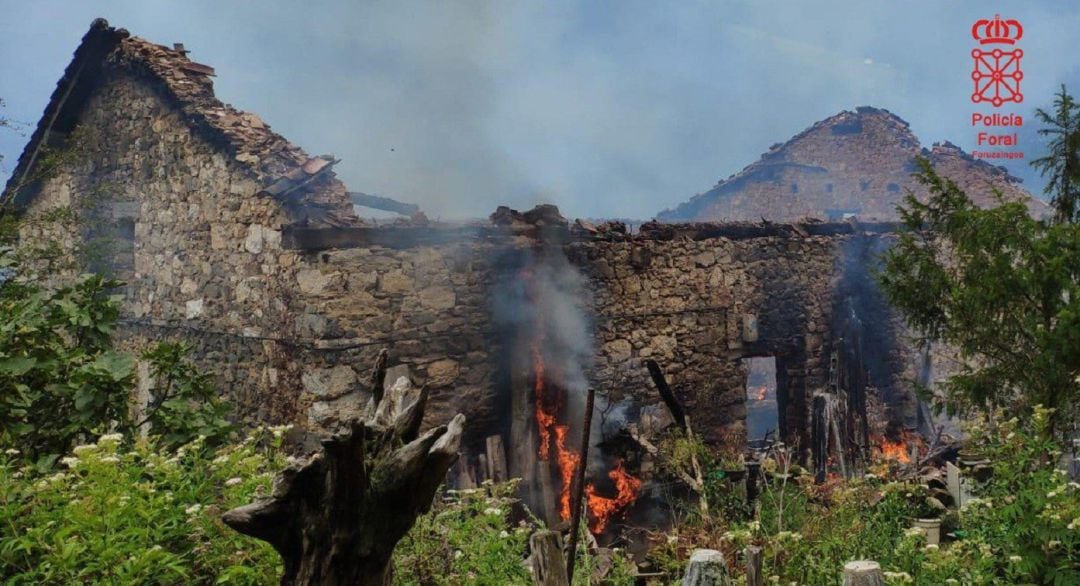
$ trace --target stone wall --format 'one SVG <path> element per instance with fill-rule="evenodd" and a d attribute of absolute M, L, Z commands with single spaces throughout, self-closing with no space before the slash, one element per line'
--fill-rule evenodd
<path fill-rule="evenodd" d="M 179 337 L 195 342 L 200 357 L 221 376 L 224 388 L 231 390 L 242 414 L 254 420 L 280 420 L 292 417 L 294 396 L 277 392 L 291 385 L 289 374 L 299 376 L 282 348 L 258 339 L 281 331 L 292 319 L 288 301 L 293 291 L 285 285 L 299 255 L 281 248 L 281 226 L 291 221 L 277 201 L 259 194 L 262 185 L 251 171 L 191 128 L 166 96 L 154 86 L 127 75 L 107 75 L 82 109 L 77 128 L 61 153 L 64 162 L 42 180 L 29 207 L 23 241 L 31 244 L 60 231 L 86 234 L 109 225 L 130 225 L 130 240 L 105 242 L 106 267 L 111 265 L 126 282 L 123 335 L 134 348 L 159 339 Z M 41 220 L 64 208 L 74 211 L 78 221 L 49 224 Z"/>
<path fill-rule="evenodd" d="M 614 401 L 635 408 L 659 401 L 642 361 L 657 359 L 677 394 L 685 401 L 703 435 L 713 442 L 744 435 L 746 370 L 741 358 L 773 355 L 777 361 L 782 429 L 790 439 L 806 442 L 808 396 L 826 385 L 838 284 L 853 265 L 844 259 L 855 240 L 881 241 L 882 235 L 805 236 L 791 235 L 739 239 L 709 238 L 574 240 L 561 247 L 572 265 L 585 277 L 590 294 L 579 300 L 593 323 L 595 356 L 586 369 L 591 383 Z M 325 425 L 367 399 L 361 391 L 378 349 L 388 347 L 392 364 L 403 365 L 412 376 L 433 390 L 428 425 L 461 411 L 467 413 L 476 436 L 505 430 L 508 404 L 510 352 L 496 333 L 492 313 L 494 283 L 514 276 L 500 261 L 538 244 L 532 240 L 508 238 L 397 248 L 379 246 L 306 252 L 295 275 L 295 338 L 314 341 L 303 366 L 302 403 L 312 421 Z M 904 363 L 878 381 L 879 385 L 899 388 Z"/>

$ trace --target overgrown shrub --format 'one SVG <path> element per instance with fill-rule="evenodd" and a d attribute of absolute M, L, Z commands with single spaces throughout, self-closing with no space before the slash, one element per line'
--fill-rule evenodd
<path fill-rule="evenodd" d="M 21 464 L 15 449 L 9 448 L 0 460 L 0 582 L 15 584 L 178 584 L 182 583 L 275 584 L 280 576 L 280 559 L 269 545 L 236 533 L 220 521 L 221 512 L 268 493 L 273 473 L 285 465 L 279 430 L 257 430 L 243 442 L 214 450 L 199 438 L 170 451 L 141 440 L 128 448 L 120 434 L 102 435 L 96 442 L 75 447 L 62 461 L 61 471 L 42 473 L 30 465 Z"/>
<path fill-rule="evenodd" d="M 177 446 L 203 434 L 213 441 L 221 441 L 231 430 L 225 418 L 227 407 L 217 396 L 209 375 L 199 371 L 186 359 L 187 345 L 161 342 L 144 353 L 154 385 L 150 389 L 151 399 L 145 414 L 133 419 L 131 403 L 135 379 L 135 356 L 113 348 L 113 337 L 122 299 L 113 293 L 121 283 L 96 275 L 84 275 L 71 284 L 50 289 L 17 276 L 20 265 L 9 251 L 0 250 L 0 315 L 5 316 L 0 322 L 0 448 L 14 448 L 44 471 L 52 465 L 58 457 L 77 442 L 112 430 L 127 434 L 145 424 L 168 445 Z"/>

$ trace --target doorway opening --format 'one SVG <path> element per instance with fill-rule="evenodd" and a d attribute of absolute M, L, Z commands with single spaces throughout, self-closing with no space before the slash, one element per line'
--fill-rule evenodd
<path fill-rule="evenodd" d="M 774 356 L 756 356 L 742 359 L 747 372 L 746 387 L 746 424 L 747 440 L 753 445 L 759 442 L 766 443 L 779 439 L 779 411 L 777 397 L 777 380 L 776 361 Z"/>

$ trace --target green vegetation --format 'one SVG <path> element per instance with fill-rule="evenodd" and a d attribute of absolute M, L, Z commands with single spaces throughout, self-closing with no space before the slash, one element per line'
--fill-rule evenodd
<path fill-rule="evenodd" d="M 280 576 L 280 559 L 269 545 L 237 534 L 219 520 L 222 511 L 268 493 L 273 472 L 285 464 L 280 448 L 281 430 L 257 430 L 246 441 L 215 450 L 198 438 L 173 450 L 145 440 L 133 443 L 121 434 L 106 434 L 92 443 L 76 446 L 55 471 L 39 472 L 36 467 L 20 463 L 18 450 L 10 447 L 0 461 L 0 581 L 11 584 L 175 584 L 182 583 L 275 584 Z"/>
<path fill-rule="evenodd" d="M 18 265 L 0 250 L 0 270 L 8 270 L 12 276 L 0 284 L 0 314 L 6 317 L 0 324 L 0 448 L 16 448 L 46 469 L 76 442 L 111 430 L 129 434 L 144 424 L 167 445 L 177 445 L 203 434 L 218 442 L 231 431 L 224 417 L 226 406 L 216 396 L 208 375 L 199 373 L 184 357 L 187 348 L 181 344 L 163 343 L 149 349 L 140 357 L 147 362 L 154 382 L 145 414 L 135 414 L 130 403 L 135 382 L 135 356 L 113 349 L 113 333 L 119 314 L 120 297 L 110 294 L 119 283 L 94 275 L 83 276 L 71 285 L 50 289 L 16 278 Z"/>
<path fill-rule="evenodd" d="M 1080 107 L 1063 85 L 1060 92 L 1056 94 L 1052 114 L 1040 108 L 1036 112 L 1037 119 L 1045 125 L 1038 133 L 1050 137 L 1048 145 L 1049 154 L 1034 161 L 1031 164 L 1045 176 L 1049 175 L 1049 180 L 1044 192 L 1051 197 L 1051 203 L 1055 210 L 1055 221 L 1060 222 L 1075 222 L 1080 220 Z"/>
<path fill-rule="evenodd" d="M 1030 414 L 1033 406 L 1039 403 L 1055 409 L 1055 419 L 1074 420 L 1073 410 L 1080 388 L 1077 378 L 1080 373 L 1080 225 L 1070 222 L 1051 224 L 1031 218 L 1022 202 L 1009 202 L 992 209 L 979 209 L 953 182 L 938 175 L 926 160 L 921 160 L 919 178 L 929 189 L 932 198 L 923 204 L 910 195 L 901 216 L 907 229 L 885 256 L 881 282 L 889 302 L 903 314 L 908 323 L 930 340 L 944 342 L 958 349 L 964 360 L 960 372 L 945 383 L 943 405 L 946 409 L 973 414 L 988 408 L 1001 408 L 1012 414 Z"/>
<path fill-rule="evenodd" d="M 786 482 L 783 472 L 785 456 L 765 461 L 764 474 L 768 481 L 758 505 L 757 518 L 723 516 L 701 517 L 693 507 L 685 506 L 678 524 L 670 531 L 668 540 L 652 553 L 658 565 L 674 577 L 679 575 L 692 549 L 708 547 L 724 551 L 729 560 L 738 560 L 747 544 L 762 547 L 764 574 L 780 584 L 836 584 L 846 561 L 870 558 L 882 564 L 890 583 L 935 586 L 946 584 L 1080 584 L 1080 484 L 1068 482 L 1064 473 L 1047 464 L 1060 458 L 1061 452 L 1046 432 L 1051 420 L 1050 411 L 1037 405 L 1030 420 L 1017 419 L 970 428 L 971 440 L 994 465 L 991 478 L 975 487 L 975 498 L 958 511 L 945 512 L 923 485 L 889 479 L 887 463 L 877 467 L 878 474 L 847 482 L 837 479 L 816 487 L 811 477 L 797 468 Z M 912 529 L 915 518 L 943 518 L 941 546 L 926 546 L 924 534 Z M 736 484 L 713 488 L 726 491 L 734 498 L 743 497 Z M 739 575 L 741 563 L 732 568 Z M 949 531 L 956 539 L 943 537 Z"/>

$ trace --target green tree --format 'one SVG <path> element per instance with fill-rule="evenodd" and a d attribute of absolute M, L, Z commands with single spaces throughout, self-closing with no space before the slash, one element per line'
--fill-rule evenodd
<path fill-rule="evenodd" d="M 1055 211 L 1055 220 L 1059 222 L 1076 222 L 1080 217 L 1080 107 L 1062 84 L 1060 92 L 1055 96 L 1053 113 L 1049 113 L 1040 108 L 1036 110 L 1036 118 L 1047 126 L 1037 131 L 1042 135 L 1051 137 L 1048 144 L 1049 154 L 1033 161 L 1032 164 L 1044 177 L 1049 176 L 1049 181 L 1044 190 L 1046 194 L 1051 196 L 1051 203 Z"/>
<path fill-rule="evenodd" d="M 909 194 L 900 212 L 905 229 L 885 257 L 879 280 L 889 301 L 916 330 L 931 340 L 941 340 L 958 349 L 964 361 L 960 372 L 944 383 L 945 400 L 942 405 L 952 411 L 992 406 L 1023 414 L 1038 404 L 1056 408 L 1057 419 L 1072 416 L 1080 386 L 1076 380 L 1080 370 L 1080 223 L 1045 223 L 1032 218 L 1022 203 L 1010 201 L 990 210 L 977 207 L 955 183 L 938 175 L 927 160 L 920 158 L 917 179 L 929 188 L 930 199 L 924 204 Z"/>

